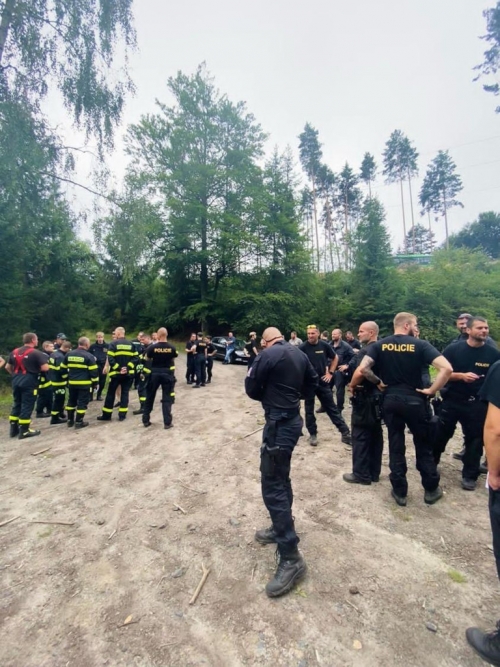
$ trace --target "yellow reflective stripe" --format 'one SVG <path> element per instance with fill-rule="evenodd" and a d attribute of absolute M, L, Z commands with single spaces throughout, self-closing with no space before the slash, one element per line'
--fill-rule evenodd
<path fill-rule="evenodd" d="M 97 370 L 98 368 L 97 364 L 89 366 L 88 365 L 88 369 L 91 370 Z"/>
<path fill-rule="evenodd" d="M 54 416 L 58 416 L 59 414 L 60 413 L 56 410 L 57 411 L 51 411 L 51 415 Z"/>
<path fill-rule="evenodd" d="M 69 363 L 67 367 L 70 369 L 74 368 L 81 369 L 85 369 L 90 368 L 85 364 L 73 363 Z M 94 367 L 97 368 L 97 366 Z"/>
<path fill-rule="evenodd" d="M 118 411 L 121 412 L 128 412 L 128 407 L 122 408 L 121 406 Z"/>
<path fill-rule="evenodd" d="M 111 371 L 110 373 L 109 371 L 109 376 L 111 377 L 117 375 L 118 373 L 118 371 Z"/>
<path fill-rule="evenodd" d="M 175 366 L 173 366 L 168 369 L 172 371 L 175 370 Z"/>
<path fill-rule="evenodd" d="M 175 392 L 173 392 L 169 395 L 172 397 L 175 397 Z"/>
<path fill-rule="evenodd" d="M 15 416 L 9 416 L 9 420 L 12 422 L 17 422 L 19 421 L 19 417 Z"/>
<path fill-rule="evenodd" d="M 75 409 L 76 408 L 68 405 L 66 407 L 66 411 L 74 411 Z"/>
<path fill-rule="evenodd" d="M 70 380 L 68 381 L 70 385 L 90 385 L 92 381 L 88 380 L 80 380 L 82 381 L 76 380 Z"/>
<path fill-rule="evenodd" d="M 38 390 L 36 389 L 34 389 L 33 394 L 35 396 L 37 396 L 38 392 Z"/>
<path fill-rule="evenodd" d="M 104 413 L 105 412 L 112 413 L 113 411 L 113 409 L 111 409 L 103 407 L 102 409 Z"/>
<path fill-rule="evenodd" d="M 62 361 L 59 368 L 63 369 L 67 369 L 69 367 L 63 362 Z"/>
<path fill-rule="evenodd" d="M 66 382 L 51 382 L 52 386 L 57 387 L 64 387 L 66 386 Z"/>
<path fill-rule="evenodd" d="M 81 410 L 77 409 L 76 412 L 78 414 L 85 414 L 86 412 L 86 410 Z"/>
<path fill-rule="evenodd" d="M 19 419 L 19 424 L 22 425 L 29 425 L 31 423 L 31 419 Z"/>
<path fill-rule="evenodd" d="M 99 378 L 93 378 L 90 380 L 94 383 L 98 383 L 99 382 Z"/>

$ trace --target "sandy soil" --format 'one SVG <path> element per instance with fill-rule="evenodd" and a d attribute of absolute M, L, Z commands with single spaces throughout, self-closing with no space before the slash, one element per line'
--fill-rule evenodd
<path fill-rule="evenodd" d="M 394 667 L 465 667 L 483 664 L 467 646 L 463 632 L 468 625 L 494 626 L 500 611 L 500 594 L 492 555 L 485 488 L 472 493 L 461 490 L 459 465 L 447 451 L 442 466 L 442 483 L 447 496 L 435 506 L 427 508 L 409 447 L 409 507 L 397 508 L 391 499 L 386 458 L 380 484 L 356 488 L 342 482 L 342 473 L 350 470 L 350 453 L 325 415 L 318 415 L 320 447 L 313 449 L 302 437 L 293 458 L 292 477 L 296 498 L 294 512 L 309 573 L 300 586 L 282 599 L 268 600 L 263 588 L 275 569 L 274 548 L 254 544 L 253 531 L 270 523 L 261 500 L 258 468 L 260 432 L 242 438 L 263 424 L 260 404 L 248 400 L 243 389 L 244 368 L 215 363 L 213 385 L 195 391 L 184 383 L 184 358 L 178 360 L 178 379 L 173 430 L 163 431 L 158 405 L 150 429 L 144 429 L 137 416 L 103 425 L 94 420 L 102 404 L 91 403 L 90 427 L 78 433 L 40 420 L 43 435 L 22 444 L 7 437 L 7 422 L 1 425 L 0 472 L 0 522 L 19 517 L 0 529 L 0 664 L 4 667 L 190 666 L 237 667 L 244 665 Z M 212 571 L 194 606 L 188 604 L 201 577 L 202 563 Z M 73 522 L 69 526 L 42 522 Z M 139 405 L 134 392 L 132 406 Z"/>

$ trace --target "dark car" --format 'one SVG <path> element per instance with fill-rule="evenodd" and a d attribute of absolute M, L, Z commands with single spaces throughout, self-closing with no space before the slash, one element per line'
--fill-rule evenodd
<path fill-rule="evenodd" d="M 231 354 L 230 363 L 243 363 L 247 364 L 249 357 L 245 355 L 244 347 L 246 343 L 240 339 L 235 339 L 235 346 L 233 351 Z M 214 357 L 215 359 L 224 360 L 226 353 L 226 337 L 213 337 L 212 343 L 216 350 Z"/>

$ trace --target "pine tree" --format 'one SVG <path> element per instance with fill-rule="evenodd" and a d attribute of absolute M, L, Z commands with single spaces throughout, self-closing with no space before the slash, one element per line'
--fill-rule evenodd
<path fill-rule="evenodd" d="M 307 122 L 303 131 L 299 136 L 299 149 L 300 161 L 303 169 L 311 183 L 311 187 L 313 206 L 313 214 L 316 243 L 316 248 L 317 270 L 319 273 L 320 267 L 320 261 L 319 238 L 317 208 L 317 176 L 320 168 L 322 156 L 321 145 L 318 138 L 319 132 Z"/>
<path fill-rule="evenodd" d="M 369 194 L 370 200 L 372 196 L 371 189 L 371 184 L 375 179 L 377 171 L 377 167 L 374 156 L 367 152 L 365 154 L 361 165 L 359 178 L 368 186 Z"/>

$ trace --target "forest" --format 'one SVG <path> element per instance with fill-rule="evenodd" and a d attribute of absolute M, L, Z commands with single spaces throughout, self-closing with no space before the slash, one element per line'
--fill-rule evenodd
<path fill-rule="evenodd" d="M 493 337 L 500 340 L 500 212 L 486 211 L 456 234 L 448 234 L 448 213 L 461 202 L 462 179 L 449 152 L 440 150 L 427 166 L 419 193 L 411 184 L 418 170 L 418 149 L 401 128 L 390 133 L 381 156 L 366 153 L 360 166 L 347 164 L 336 174 L 324 161 L 319 130 L 306 121 L 288 147 L 269 149 L 273 142 L 243 101 L 232 100 L 217 88 L 216 80 L 203 63 L 192 73 L 179 72 L 168 79 L 168 96 L 126 130 L 127 172 L 121 189 L 109 190 L 103 177 L 90 189 L 99 196 L 100 208 L 91 221 L 92 239 L 84 240 L 78 231 L 85 222 L 65 196 L 64 183 L 75 181 L 75 148 L 67 145 L 44 112 L 43 101 L 50 90 L 57 90 L 75 127 L 98 144 L 103 173 L 127 97 L 135 90 L 124 58 L 118 79 L 107 74 L 119 57 L 117 51 L 136 49 L 131 0 L 103 0 L 97 5 L 71 0 L 66 3 L 6 0 L 0 7 L 0 316 L 5 324 L 0 331 L 0 351 L 8 351 L 25 331 L 35 330 L 43 340 L 63 331 L 73 339 L 85 330 L 123 326 L 132 331 L 167 326 L 174 338 L 199 329 L 215 334 L 231 329 L 242 337 L 271 325 L 300 332 L 313 320 L 322 328 L 336 326 L 355 329 L 362 320 L 375 319 L 388 333 L 394 313 L 404 309 L 418 314 L 423 336 L 442 348 L 454 334 L 454 320 L 461 310 L 487 316 Z M 376 178 L 400 186 L 401 222 L 405 240 L 402 248 L 391 248 L 383 206 L 371 190 Z M 477 76 L 491 77 L 500 65 L 500 4 L 485 13 L 488 49 Z M 430 255 L 430 263 L 424 266 L 409 262 L 396 265 L 394 254 Z M 436 246 L 433 229 L 437 223 L 446 229 L 444 245 Z M 496 96 L 499 88 L 489 83 L 483 87 Z"/>

